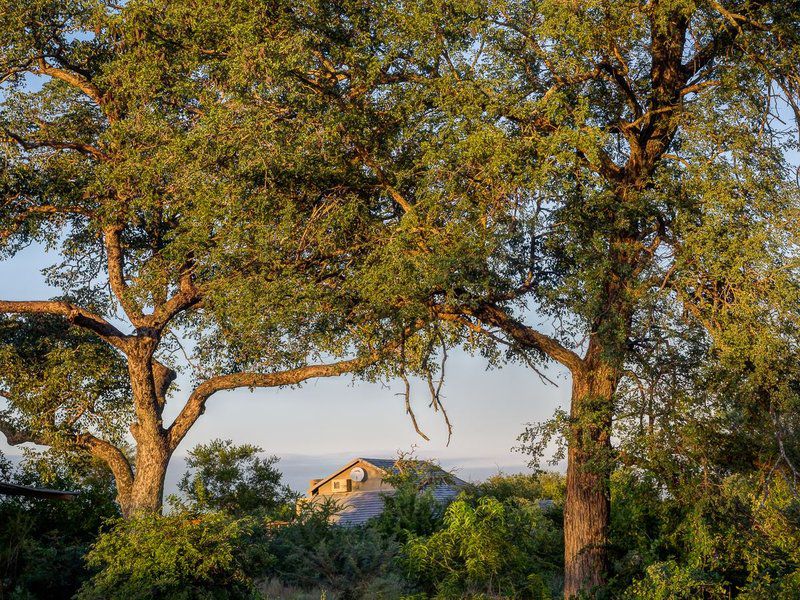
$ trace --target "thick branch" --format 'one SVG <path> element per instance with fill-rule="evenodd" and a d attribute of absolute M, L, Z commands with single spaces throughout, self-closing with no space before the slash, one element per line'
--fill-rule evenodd
<path fill-rule="evenodd" d="M 86 78 L 74 72 L 64 69 L 51 66 L 46 62 L 44 58 L 39 58 L 37 71 L 35 72 L 58 79 L 80 90 L 100 107 L 104 104 L 104 96 L 98 87 Z"/>
<path fill-rule="evenodd" d="M 48 148 L 54 150 L 74 150 L 83 154 L 99 159 L 104 159 L 105 155 L 96 147 L 86 143 L 54 140 L 28 140 L 7 129 L 3 129 L 5 135 L 25 150 L 32 150 L 42 148 Z"/>
<path fill-rule="evenodd" d="M 461 311 L 486 324 L 500 329 L 518 344 L 523 347 L 538 350 L 568 368 L 572 373 L 581 372 L 584 367 L 584 361 L 578 354 L 562 345 L 559 341 L 524 324 L 504 310 L 493 305 L 484 305 L 476 309 L 466 309 Z"/>
<path fill-rule="evenodd" d="M 103 237 L 107 258 L 107 265 L 111 290 L 119 302 L 128 318 L 134 326 L 139 327 L 145 325 L 143 315 L 139 307 L 129 300 L 128 288 L 124 272 L 124 255 L 121 242 L 121 227 L 115 226 L 108 226 L 103 228 Z"/>
<path fill-rule="evenodd" d="M 0 313 L 13 314 L 44 314 L 64 317 L 72 324 L 92 332 L 111 345 L 124 353 L 128 350 L 128 337 L 103 318 L 85 309 L 64 301 L 8 301 L 0 300 Z"/>
<path fill-rule="evenodd" d="M 194 283 L 192 275 L 193 264 L 189 261 L 182 270 L 179 280 L 179 289 L 177 293 L 170 298 L 164 303 L 157 307 L 152 316 L 152 326 L 159 328 L 165 327 L 173 318 L 185 310 L 202 302 L 202 294 L 200 290 Z"/>
<path fill-rule="evenodd" d="M 4 418 L 0 415 L 0 432 L 5 436 L 7 443 L 11 446 L 16 446 L 25 443 L 32 443 L 41 445 L 45 445 L 44 440 L 33 432 L 26 429 L 20 428 Z M 0 390 L 0 397 L 10 398 L 7 393 Z"/>
<path fill-rule="evenodd" d="M 192 393 L 178 416 L 168 430 L 169 448 L 174 450 L 189 430 L 205 410 L 206 401 L 217 392 L 240 388 L 277 387 L 298 384 L 311 378 L 331 377 L 358 370 L 377 362 L 381 355 L 377 352 L 363 357 L 326 364 L 311 365 L 274 373 L 238 373 L 213 377 L 200 384 Z"/>
<path fill-rule="evenodd" d="M 123 502 L 129 495 L 133 484 L 134 474 L 128 459 L 121 450 L 109 442 L 90 434 L 86 433 L 75 436 L 77 445 L 88 451 L 91 455 L 107 464 L 114 477 L 120 501 Z"/>
<path fill-rule="evenodd" d="M 94 457 L 103 461 L 109 468 L 114 476 L 120 501 L 123 502 L 130 494 L 134 476 L 130 464 L 122 451 L 112 444 L 89 433 L 75 434 L 75 442 L 78 447 L 88 452 Z M 17 427 L 0 416 L 0 431 L 5 437 L 9 445 L 14 446 L 24 443 L 32 443 L 49 447 L 50 443 L 45 438 L 31 431 Z M 0 396 L 9 397 L 7 393 L 0 390 Z"/>
<path fill-rule="evenodd" d="M 166 402 L 166 397 L 169 387 L 177 379 L 177 374 L 174 369 L 168 367 L 157 361 L 153 361 L 152 371 L 156 394 L 160 405 L 162 409 Z"/>

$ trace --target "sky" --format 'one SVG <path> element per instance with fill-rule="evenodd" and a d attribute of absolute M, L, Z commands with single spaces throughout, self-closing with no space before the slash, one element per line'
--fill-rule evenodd
<path fill-rule="evenodd" d="M 505 473 L 527 472 L 527 457 L 512 450 L 526 423 L 547 419 L 557 407 L 568 407 L 569 383 L 565 370 L 553 367 L 547 373 L 558 385 L 544 384 L 533 371 L 519 364 L 488 370 L 485 359 L 456 351 L 449 354 L 443 399 L 455 431 L 448 447 L 446 427 L 441 417 L 428 408 L 427 391 L 419 381 L 411 398 L 422 430 L 431 438 L 428 442 L 418 436 L 405 413 L 401 381 L 384 384 L 361 382 L 347 376 L 309 381 L 300 388 L 240 390 L 213 395 L 204 414 L 178 449 L 167 476 L 167 492 L 171 493 L 185 466 L 186 451 L 196 445 L 217 438 L 258 445 L 268 454 L 276 454 L 286 482 L 297 491 L 306 491 L 309 479 L 325 477 L 354 457 L 390 457 L 413 448 L 421 458 L 434 458 L 465 479 L 476 481 L 501 471 Z M 0 298 L 9 300 L 46 299 L 58 293 L 46 286 L 41 270 L 54 259 L 38 247 L 30 247 L 11 260 L 0 262 Z M 165 421 L 170 422 L 189 391 L 185 381 L 183 386 L 165 410 Z M 0 434 L 0 451 L 10 457 L 20 453 L 19 448 L 10 448 Z"/>

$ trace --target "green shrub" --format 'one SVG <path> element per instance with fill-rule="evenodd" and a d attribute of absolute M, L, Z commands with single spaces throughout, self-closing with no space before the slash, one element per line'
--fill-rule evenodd
<path fill-rule="evenodd" d="M 543 514 L 536 503 L 513 501 L 503 502 L 491 497 L 482 497 L 474 504 L 466 499 L 455 500 L 447 509 L 442 529 L 427 538 L 412 538 L 404 548 L 403 562 L 409 574 L 428 592 L 439 598 L 477 597 L 481 594 L 520 599 L 538 599 L 551 597 L 551 587 L 556 587 L 556 578 L 563 549 L 560 532 Z"/>
<path fill-rule="evenodd" d="M 88 555 L 88 564 L 98 571 L 82 588 L 77 598 L 81 600 L 143 600 L 153 598 L 176 600 L 205 599 L 235 599 L 256 598 L 254 575 L 264 570 L 271 559 L 264 543 L 258 536 L 264 527 L 252 519 L 235 519 L 223 513 L 211 513 L 196 517 L 182 513 L 169 516 L 147 514 L 130 519 L 116 521 L 110 530 L 100 536 Z"/>
<path fill-rule="evenodd" d="M 407 587 L 395 572 L 395 558 L 399 552 L 399 546 L 393 539 L 383 536 L 375 529 L 367 526 L 355 527 L 336 526 L 330 523 L 330 515 L 335 508 L 331 506 L 305 506 L 296 520 L 286 526 L 274 528 L 270 533 L 270 552 L 276 558 L 267 575 L 278 579 L 286 584 L 304 589 L 322 589 L 340 599 L 387 599 L 399 598 Z"/>
<path fill-rule="evenodd" d="M 478 494 L 494 497 L 499 500 L 505 500 L 515 498 L 527 500 L 532 502 L 543 500 L 551 501 L 555 507 L 562 508 L 564 503 L 566 483 L 563 474 L 552 472 L 538 472 L 527 474 L 520 473 L 508 475 L 500 473 L 486 479 L 478 487 Z"/>
<path fill-rule="evenodd" d="M 393 494 L 385 494 L 383 499 L 384 509 L 380 515 L 371 520 L 370 526 L 378 531 L 382 536 L 404 543 L 414 536 L 429 536 L 440 528 L 443 521 L 446 504 L 436 499 L 430 489 L 420 491 L 417 486 L 410 482 L 403 482 L 398 486 Z"/>
<path fill-rule="evenodd" d="M 708 490 L 700 490 L 693 504 L 669 498 L 664 500 L 664 504 L 677 503 L 684 509 L 674 528 L 665 532 L 661 543 L 671 551 L 670 557 L 647 564 L 643 575 L 626 592 L 626 597 L 639 600 L 685 599 L 702 598 L 714 599 L 735 597 L 748 600 L 789 599 L 800 597 L 800 502 L 791 482 L 779 477 L 765 482 L 761 478 L 732 475 Z"/>

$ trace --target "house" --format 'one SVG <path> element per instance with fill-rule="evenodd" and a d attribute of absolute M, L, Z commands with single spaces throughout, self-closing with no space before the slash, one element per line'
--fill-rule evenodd
<path fill-rule="evenodd" d="M 431 490 L 435 498 L 442 502 L 450 501 L 466 486 L 466 482 L 425 461 L 401 459 L 356 458 L 323 479 L 311 479 L 306 501 L 311 502 L 318 502 L 330 499 L 336 502 L 342 509 L 333 518 L 334 522 L 343 525 L 359 525 L 380 514 L 384 509 L 383 495 L 395 493 L 395 486 L 385 479 L 390 476 L 405 473 L 411 475 L 420 491 Z"/>

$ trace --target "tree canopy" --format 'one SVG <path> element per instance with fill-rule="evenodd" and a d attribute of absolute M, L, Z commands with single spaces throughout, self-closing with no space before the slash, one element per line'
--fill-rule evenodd
<path fill-rule="evenodd" d="M 799 9 L 788 2 L 683 0 L 624 1 L 496 0 L 415 2 L 306 0 L 301 2 L 16 3 L 3 12 L 3 125 L 6 135 L 2 232 L 7 255 L 37 238 L 61 249 L 65 262 L 49 273 L 66 295 L 46 303 L 0 302 L 16 328 L 43 312 L 89 331 L 127 358 L 139 474 L 162 464 L 215 391 L 238 386 L 281 385 L 368 366 L 388 347 L 397 374 L 435 371 L 434 358 L 462 342 L 496 361 L 522 360 L 538 371 L 553 361 L 570 370 L 572 405 L 560 422 L 569 447 L 565 515 L 566 597 L 603 583 L 609 545 L 611 473 L 623 454 L 611 441 L 615 433 L 650 448 L 675 442 L 673 423 L 699 416 L 771 417 L 759 453 L 792 472 L 796 461 L 785 448 L 786 417 L 796 406 L 795 376 L 771 357 L 796 356 L 797 214 L 800 196 L 790 153 L 797 150 Z M 188 337 L 204 374 L 175 423 L 164 429 L 159 419 L 175 374 L 167 333 Z M 123 334 L 114 320 L 124 315 L 135 334 Z M 698 373 L 702 360 L 725 368 Z M 344 362 L 311 365 L 322 354 Z M 439 408 L 438 386 L 429 378 L 434 407 Z M 160 497 L 151 483 L 143 496 Z"/>
<path fill-rule="evenodd" d="M 338 183 L 348 173 L 337 168 L 324 174 L 325 145 L 320 143 L 320 122 L 309 121 L 300 78 L 286 79 L 284 64 L 260 52 L 277 84 L 260 88 L 249 78 L 251 57 L 240 55 L 256 22 L 244 22 L 233 37 L 227 20 L 196 4 L 95 2 L 55 3 L 4 3 L 2 12 L 2 104 L 0 118 L 4 138 L 0 226 L 3 257 L 9 260 L 30 243 L 41 243 L 59 258 L 45 274 L 62 295 L 51 299 L 4 299 L 2 395 L 10 402 L 1 422 L 8 441 L 72 445 L 104 459 L 114 471 L 124 512 L 160 507 L 165 465 L 214 392 L 241 387 L 296 385 L 309 378 L 365 369 L 383 358 L 390 340 L 414 331 L 358 302 L 345 277 L 358 259 L 359 235 L 372 224 L 346 200 L 355 192 Z M 194 385 L 173 423 L 164 425 L 162 415 L 180 369 L 189 370 Z M 279 9 L 268 23 L 275 35 L 292 34 L 280 56 L 292 55 L 297 36 Z M 125 447 L 127 428 L 133 436 L 134 452 Z"/>

